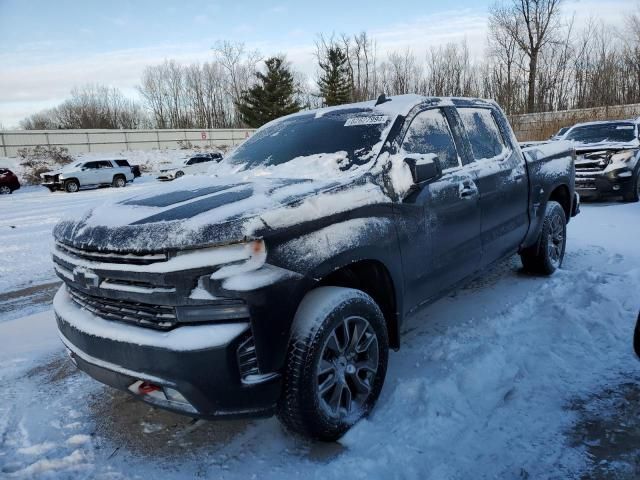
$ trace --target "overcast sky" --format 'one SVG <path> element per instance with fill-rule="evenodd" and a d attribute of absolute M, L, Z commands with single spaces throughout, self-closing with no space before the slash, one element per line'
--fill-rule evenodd
<path fill-rule="evenodd" d="M 487 10 L 493 0 L 459 0 L 452 2 L 437 0 L 395 0 L 391 1 L 329 0 L 306 2 L 301 0 L 265 1 L 209 1 L 187 0 L 176 2 L 161 0 L 126 1 L 18 0 L 0 0 L 0 124 L 6 128 L 15 127 L 22 118 L 41 109 L 53 106 L 65 98 L 74 86 L 97 82 L 117 87 L 134 98 L 143 67 L 171 58 L 181 62 L 204 61 L 212 58 L 211 47 L 219 40 L 243 41 L 251 49 L 257 49 L 264 55 L 285 53 L 296 69 L 312 76 L 314 72 L 313 43 L 318 33 L 355 33 L 365 30 L 377 41 L 379 54 L 409 47 L 420 57 L 429 46 L 466 39 L 472 55 L 477 58 L 482 55 L 486 41 Z M 638 0 L 568 0 L 563 8 L 567 17 L 576 14 L 577 24 L 584 24 L 591 17 L 622 25 L 623 12 L 633 10 Z"/>

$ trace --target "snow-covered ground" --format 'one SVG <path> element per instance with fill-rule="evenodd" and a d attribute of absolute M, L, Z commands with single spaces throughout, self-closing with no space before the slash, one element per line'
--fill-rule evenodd
<path fill-rule="evenodd" d="M 406 323 L 401 351 L 391 354 L 388 375 L 378 406 L 370 418 L 359 423 L 337 444 L 319 444 L 293 438 L 283 433 L 276 419 L 226 422 L 195 421 L 155 409 L 100 384 L 75 369 L 67 359 L 57 335 L 51 310 L 0 322 L 0 477 L 17 478 L 257 478 L 379 478 L 383 479 L 576 478 L 594 468 L 590 441 L 581 442 L 573 433 L 581 417 L 574 405 L 620 382 L 638 382 L 640 365 L 631 352 L 631 336 L 640 304 L 640 204 L 600 203 L 583 206 L 583 212 L 569 224 L 568 250 L 563 269 L 549 279 L 521 274 L 517 258 L 504 262 L 467 287 L 422 310 Z M 102 189 L 67 196 L 28 188 L 0 200 L 0 294 L 37 282 L 45 283 L 54 279 L 48 252 L 50 229 L 62 214 L 72 214 L 114 196 L 131 195 L 158 184 L 144 180 L 122 190 Z M 620 461 L 609 468 L 634 479 L 633 466 Z"/>

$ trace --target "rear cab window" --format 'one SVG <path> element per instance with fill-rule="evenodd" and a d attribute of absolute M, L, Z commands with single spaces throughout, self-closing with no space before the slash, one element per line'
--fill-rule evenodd
<path fill-rule="evenodd" d="M 504 139 L 491 110 L 486 108 L 469 108 L 459 107 L 457 110 L 471 147 L 474 160 L 481 160 L 494 158 L 500 156 L 505 155 L 508 149 L 505 143 Z"/>
<path fill-rule="evenodd" d="M 459 167 L 460 161 L 449 124 L 442 110 L 437 108 L 420 112 L 413 120 L 404 138 L 401 150 L 404 153 L 426 155 L 433 154 L 437 155 L 443 171 Z"/>

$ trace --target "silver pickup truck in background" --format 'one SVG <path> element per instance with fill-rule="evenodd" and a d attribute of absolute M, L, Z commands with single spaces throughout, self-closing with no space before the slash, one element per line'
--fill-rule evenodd
<path fill-rule="evenodd" d="M 48 172 L 41 174 L 43 181 L 42 185 L 46 187 L 52 192 L 59 190 L 63 190 L 70 193 L 77 192 L 81 187 L 98 186 L 112 186 L 118 188 L 124 187 L 129 182 L 134 181 L 134 174 L 127 160 L 121 159 L 114 160 L 104 159 L 102 160 L 80 161 L 66 166 L 59 170 Z"/>

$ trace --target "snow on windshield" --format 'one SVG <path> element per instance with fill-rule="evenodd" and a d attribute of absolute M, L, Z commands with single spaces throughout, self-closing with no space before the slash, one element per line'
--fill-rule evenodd
<path fill-rule="evenodd" d="M 327 162 L 342 171 L 366 164 L 378 154 L 381 147 L 381 142 L 392 120 L 390 116 L 367 109 L 359 108 L 343 108 L 318 116 L 314 113 L 303 115 L 296 115 L 268 124 L 257 131 L 254 135 L 235 150 L 227 159 L 228 163 L 248 169 L 277 166 L 293 161 L 304 163 L 301 159 L 307 158 L 314 162 L 319 161 L 323 163 Z"/>
<path fill-rule="evenodd" d="M 606 142 L 633 142 L 636 138 L 636 133 L 635 124 L 628 122 L 617 122 L 615 123 L 603 123 L 578 126 L 572 128 L 565 138 L 567 140 L 586 144 Z"/>

